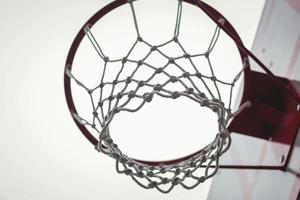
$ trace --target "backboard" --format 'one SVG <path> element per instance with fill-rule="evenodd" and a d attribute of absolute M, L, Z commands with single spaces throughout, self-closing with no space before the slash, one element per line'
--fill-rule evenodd
<path fill-rule="evenodd" d="M 298 131 L 295 142 L 294 148 L 289 152 L 289 146 L 283 142 L 275 142 L 272 137 L 263 139 L 256 137 L 248 136 L 237 133 L 232 133 L 233 143 L 227 155 L 222 158 L 221 164 L 235 164 L 257 166 L 279 166 L 286 162 L 287 166 L 286 171 L 276 170 L 271 170 L 225 169 L 220 169 L 218 174 L 214 178 L 208 199 L 243 199 L 247 200 L 254 199 L 283 199 L 299 199 L 300 179 L 300 132 Z M 297 0 L 288 0 L 284 1 L 274 0 L 266 0 L 261 19 L 253 45 L 252 52 L 277 76 L 292 80 L 293 87 L 299 88 L 300 74 L 300 2 Z M 263 72 L 252 63 L 251 68 L 258 71 Z"/>

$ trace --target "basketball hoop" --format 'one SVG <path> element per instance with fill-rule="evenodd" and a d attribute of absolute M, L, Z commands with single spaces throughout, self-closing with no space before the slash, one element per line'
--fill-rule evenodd
<path fill-rule="evenodd" d="M 242 99 L 241 105 L 236 110 L 232 110 L 232 91 L 239 79 L 244 76 L 245 88 L 248 87 L 248 81 L 251 73 L 249 61 L 249 56 L 266 71 L 272 80 L 297 107 L 299 100 L 297 96 L 289 90 L 248 50 L 244 46 L 238 34 L 228 21 L 217 11 L 207 4 L 199 0 L 178 0 L 177 11 L 174 33 L 170 40 L 158 45 L 154 45 L 144 39 L 139 29 L 138 18 L 135 12 L 135 0 L 116 0 L 100 10 L 84 24 L 74 40 L 68 55 L 65 70 L 64 82 L 66 97 L 69 109 L 75 122 L 81 131 L 98 151 L 115 159 L 117 172 L 131 177 L 137 184 L 146 189 L 155 188 L 161 192 L 166 193 L 170 192 L 177 184 L 187 189 L 192 189 L 209 178 L 215 175 L 219 167 L 219 158 L 229 149 L 231 142 L 230 132 L 236 129 L 239 115 L 250 108 L 253 102 L 251 97 Z M 165 161 L 145 161 L 132 158 L 122 151 L 114 141 L 110 134 L 109 126 L 119 112 L 138 112 L 145 105 L 159 97 L 172 99 L 187 98 L 203 107 L 207 108 L 217 116 L 218 130 L 214 140 L 198 151 L 187 156 L 173 160 Z M 106 55 L 97 41 L 93 33 L 93 26 L 106 14 L 123 5 L 130 7 L 133 19 L 136 35 L 136 40 L 125 56 L 118 59 L 112 59 Z M 200 8 L 216 25 L 215 29 L 206 51 L 195 54 L 189 53 L 184 47 L 180 40 L 180 29 L 183 3 L 188 3 Z M 224 81 L 215 75 L 210 56 L 218 40 L 221 29 L 235 42 L 243 65 L 231 82 Z M 99 84 L 93 88 L 89 88 L 77 77 L 72 72 L 72 66 L 76 52 L 84 36 L 87 37 L 103 63 L 103 69 Z M 92 121 L 86 119 L 78 113 L 73 100 L 71 85 L 71 81 L 84 90 L 91 99 L 92 104 Z M 143 59 L 130 59 L 130 54 L 138 44 L 143 44 L 149 48 L 149 51 Z M 210 69 L 210 74 L 203 74 L 192 61 L 196 56 L 206 59 Z M 175 57 L 168 56 L 168 52 L 163 52 L 161 48 L 171 43 L 177 45 L 182 51 L 182 55 Z M 110 63 L 119 63 L 119 71 L 112 80 L 104 80 L 106 70 Z M 158 53 L 168 61 L 158 66 L 148 63 L 147 58 L 154 52 Z M 147 79 L 138 79 L 134 73 L 144 68 L 153 70 Z M 218 85 L 223 85 L 230 88 L 229 102 L 224 102 Z M 134 70 L 124 79 L 120 79 L 120 74 L 125 72 L 128 63 L 135 66 Z M 194 70 L 190 71 L 176 62 L 181 59 L 185 59 L 190 63 Z M 166 69 L 171 66 L 175 67 L 181 71 L 180 75 L 169 74 Z M 180 84 L 185 89 L 170 90 L 167 86 L 174 83 Z M 109 85 L 112 89 L 110 95 L 104 96 L 102 90 Z M 156 76 L 163 74 L 165 79 L 155 83 L 151 82 Z M 139 101 L 139 105 L 134 108 L 128 107 L 132 100 Z M 96 101 L 93 96 L 94 91 L 100 91 L 100 98 Z M 92 129 L 99 134 L 97 140 L 88 129 Z M 205 91 L 200 90 L 195 81 L 196 78 L 202 85 Z M 122 84 L 124 87 L 116 92 L 116 87 Z M 206 169 L 201 174 L 197 173 L 201 167 Z M 140 92 L 142 88 L 148 88 L 147 92 Z M 211 84 L 216 92 L 212 92 Z M 126 89 L 133 86 L 133 90 Z M 210 86 L 205 83 L 211 82 Z"/>

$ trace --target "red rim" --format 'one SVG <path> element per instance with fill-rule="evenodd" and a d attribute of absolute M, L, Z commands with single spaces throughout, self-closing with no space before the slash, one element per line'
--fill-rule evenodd
<path fill-rule="evenodd" d="M 248 53 L 246 53 L 241 40 L 238 34 L 232 25 L 216 10 L 212 7 L 205 3 L 199 0 L 183 0 L 183 1 L 191 4 L 198 7 L 210 17 L 215 23 L 219 25 L 221 29 L 227 33 L 235 42 L 239 51 L 242 61 L 242 62 L 246 62 L 246 65 L 249 66 L 248 59 Z M 88 20 L 82 27 L 79 32 L 76 36 L 72 44 L 67 57 L 65 68 L 71 70 L 74 58 L 77 50 L 82 40 L 85 35 L 84 28 L 87 24 L 91 27 L 99 20 L 108 13 L 113 10 L 129 2 L 126 0 L 116 0 L 101 9 Z M 70 77 L 64 74 L 64 83 L 65 95 L 68 107 L 71 114 L 78 114 L 73 100 L 71 86 L 71 81 Z M 186 156 L 176 159 L 164 161 L 147 161 L 134 159 L 139 162 L 150 165 L 167 165 L 176 163 L 181 162 L 188 159 L 192 157 L 201 151 L 201 150 Z M 73 118 L 73 119 L 77 126 L 83 134 L 94 146 L 97 145 L 98 141 L 88 130 L 84 125 L 80 124 L 77 120 Z M 247 67 L 244 72 L 244 86 L 246 89 L 247 79 L 247 73 L 248 75 L 251 67 Z M 224 23 L 220 22 L 219 19 L 223 19 Z M 242 102 L 245 100 L 243 98 Z"/>

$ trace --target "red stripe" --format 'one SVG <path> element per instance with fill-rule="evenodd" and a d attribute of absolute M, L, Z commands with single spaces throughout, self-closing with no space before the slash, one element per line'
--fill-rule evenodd
<path fill-rule="evenodd" d="M 300 35 L 299 33 L 298 37 L 295 47 L 294 47 L 292 55 L 290 61 L 287 72 L 286 73 L 286 77 L 291 78 L 292 73 L 296 65 L 296 62 L 298 58 L 300 51 Z M 300 4 L 300 1 L 299 2 Z"/>
<path fill-rule="evenodd" d="M 287 77 L 291 78 L 292 73 L 296 65 L 296 62 L 299 56 L 300 50 L 300 33 L 299 35 L 296 44 L 293 50 L 292 56 L 286 74 Z M 289 199 L 292 200 L 296 199 L 299 191 L 300 185 L 300 178 L 296 176 L 295 177 L 295 181 L 292 188 Z M 292 8 L 293 7 L 300 15 L 300 1 L 298 0 L 288 0 L 288 2 Z M 300 169 L 300 167 L 298 170 L 299 173 Z"/>
<path fill-rule="evenodd" d="M 300 14 L 300 1 L 298 0 L 288 0 L 288 2 L 291 6 L 292 7 Z"/>
<path fill-rule="evenodd" d="M 297 197 L 299 191 L 300 185 L 300 178 L 296 176 L 295 181 L 291 191 L 289 199 L 291 200 L 295 200 Z M 299 167 L 298 172 L 300 172 L 300 168 Z"/>
<path fill-rule="evenodd" d="M 255 172 L 249 181 L 248 177 L 246 175 L 247 171 L 241 170 L 236 170 L 236 173 L 239 179 L 240 184 L 242 192 L 244 196 L 243 199 L 246 200 L 251 200 L 253 197 L 254 191 L 256 187 L 258 180 L 259 174 L 263 171 L 259 170 L 255 170 Z M 257 166 L 258 165 L 263 165 L 263 161 L 265 160 L 267 152 L 268 144 L 268 142 L 265 142 L 262 146 L 261 148 L 260 155 L 258 158 Z M 241 165 L 245 164 L 243 163 L 239 154 L 236 147 L 232 144 L 230 154 L 232 156 L 232 160 L 233 160 L 240 165 Z"/>
<path fill-rule="evenodd" d="M 263 25 L 261 20 L 259 26 L 259 28 L 258 32 L 257 32 L 254 44 L 256 45 L 259 44 L 261 45 L 261 40 L 262 42 L 265 36 L 266 36 L 265 33 L 269 26 L 271 17 L 273 12 L 276 1 L 277 0 L 270 0 L 270 5 L 269 7 L 269 2 L 266 3 L 263 13 L 265 18 L 264 23 Z M 266 8 L 268 7 L 269 9 Z"/>
<path fill-rule="evenodd" d="M 270 4 L 271 4 L 269 10 L 269 11 L 266 16 L 265 26 L 263 26 L 263 31 L 262 29 L 261 35 L 263 35 L 264 37 L 267 27 L 268 29 L 269 23 L 270 25 L 270 20 L 273 12 L 276 1 L 277 0 L 272 0 Z"/>

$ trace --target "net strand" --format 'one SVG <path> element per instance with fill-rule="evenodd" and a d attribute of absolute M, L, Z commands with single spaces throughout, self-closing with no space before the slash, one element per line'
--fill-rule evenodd
<path fill-rule="evenodd" d="M 135 1 L 133 0 L 129 0 L 129 2 L 131 10 L 134 23 L 136 32 L 139 39 L 140 38 L 141 38 L 138 25 L 137 19 L 135 11 L 133 2 Z"/>
<path fill-rule="evenodd" d="M 84 30 L 86 34 L 86 35 L 90 41 L 96 51 L 101 58 L 104 59 L 106 57 L 97 41 L 90 30 L 90 29 L 89 25 L 87 25 Z"/>
<path fill-rule="evenodd" d="M 178 1 L 177 12 L 176 21 L 175 25 L 174 36 L 176 39 L 179 35 L 180 27 L 181 23 L 182 11 L 182 1 L 180 0 Z"/>

